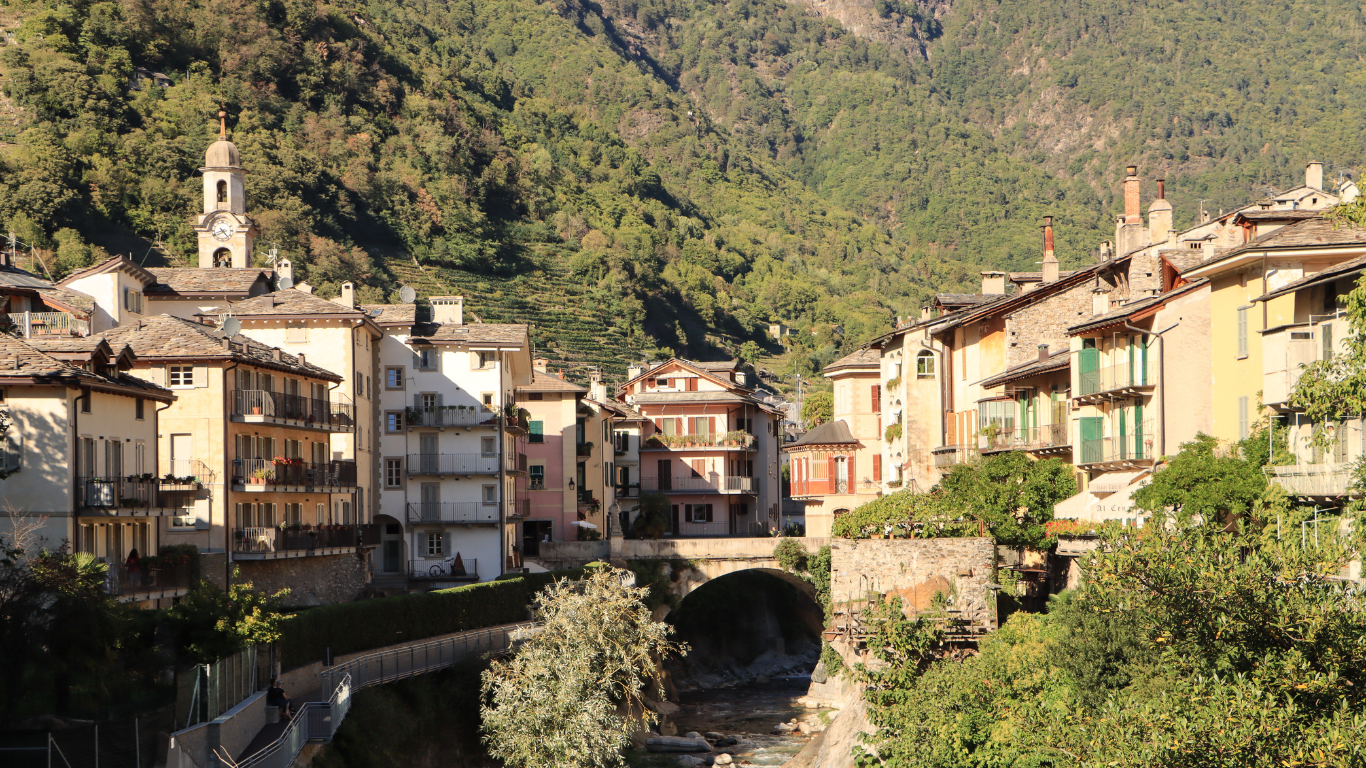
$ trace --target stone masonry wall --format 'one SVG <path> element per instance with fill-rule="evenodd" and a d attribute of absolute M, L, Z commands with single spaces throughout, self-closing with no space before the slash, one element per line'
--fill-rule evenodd
<path fill-rule="evenodd" d="M 1084 322 L 1093 316 L 1092 290 L 1095 280 L 1087 280 L 1079 285 L 1019 310 L 1008 316 L 1006 362 L 1008 368 L 1036 359 L 1038 355 L 1037 344 L 1048 344 L 1054 353 L 1070 346 L 1070 340 L 1066 333 L 1068 327 Z"/>
<path fill-rule="evenodd" d="M 226 554 L 221 553 L 200 553 L 200 575 L 204 579 L 220 589 L 226 590 L 227 584 Z"/>
<path fill-rule="evenodd" d="M 238 561 L 241 580 L 252 582 L 257 591 L 272 593 L 281 589 L 289 589 L 290 593 L 284 600 L 284 604 L 303 606 L 341 603 L 358 599 L 369 582 L 370 556 L 368 550 L 357 554 L 351 554 L 254 561 Z"/>
<path fill-rule="evenodd" d="M 960 611 L 959 617 L 976 627 L 996 629 L 995 592 L 989 589 L 996 555 L 993 543 L 990 538 L 942 538 L 933 539 L 856 540 L 840 539 L 832 541 L 831 596 L 835 603 L 867 599 L 870 593 L 900 596 L 908 609 L 927 610 L 937 593 L 953 596 L 952 608 Z"/>

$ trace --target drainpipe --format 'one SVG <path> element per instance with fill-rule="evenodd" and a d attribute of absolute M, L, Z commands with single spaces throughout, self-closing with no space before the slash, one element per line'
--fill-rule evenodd
<path fill-rule="evenodd" d="M 230 366 L 222 369 L 223 377 L 223 418 L 222 422 L 225 426 L 223 436 L 224 444 L 224 458 L 229 470 L 225 476 L 223 504 L 225 554 L 225 592 L 231 586 L 232 566 L 232 551 L 231 544 L 232 530 L 230 524 L 230 513 L 228 488 L 231 484 L 231 477 L 229 453 L 230 443 L 230 431 L 226 425 L 231 424 L 228 401 L 228 384 L 231 378 L 228 374 L 239 366 L 235 362 Z M 212 523 L 212 512 L 210 518 L 210 530 Z"/>
<path fill-rule="evenodd" d="M 77 455 L 79 462 L 83 462 L 87 459 L 77 451 L 80 443 L 79 428 L 79 421 L 81 410 L 79 403 L 83 400 L 87 399 L 91 396 L 87 394 L 79 394 L 72 402 L 74 408 L 72 421 L 73 427 L 72 453 Z M 80 482 L 80 476 L 81 466 L 76 466 L 75 482 L 71 489 L 73 495 L 72 502 L 72 516 L 75 521 L 75 500 Z M 72 523 L 77 526 L 72 532 L 77 534 L 77 538 L 79 542 L 79 523 Z M 90 460 L 93 468 L 93 456 Z"/>
<path fill-rule="evenodd" d="M 1160 331 L 1153 332 L 1135 327 L 1126 322 L 1123 327 L 1129 330 L 1140 334 L 1157 336 L 1158 342 L 1159 373 L 1158 388 L 1158 418 L 1159 422 L 1158 437 L 1158 450 L 1159 456 L 1166 457 L 1165 389 L 1165 345 L 1164 334 L 1179 326 L 1180 318 L 1175 323 Z"/>
<path fill-rule="evenodd" d="M 341 388 L 344 383 L 343 379 L 327 389 L 327 395 L 330 423 L 330 409 L 331 393 Z M 334 503 L 330 491 L 327 495 L 327 514 L 330 520 L 333 513 Z M 352 403 L 353 409 L 352 422 L 354 431 L 357 427 L 356 413 L 357 407 L 354 397 Z M 328 448 L 327 456 L 325 458 L 325 463 L 330 464 L 331 448 L 330 441 L 332 432 L 329 432 L 327 444 Z M 334 520 L 332 524 L 340 524 Z M 359 447 L 357 442 L 356 449 Z"/>
<path fill-rule="evenodd" d="M 508 511 L 507 504 L 506 477 L 506 451 L 505 428 L 509 405 L 504 380 L 507 363 L 507 353 L 499 353 L 498 384 L 500 401 L 500 410 L 497 422 L 499 482 L 498 493 L 502 515 L 498 526 L 499 536 L 499 575 L 506 573 L 506 564 L 508 556 L 506 545 Z"/>

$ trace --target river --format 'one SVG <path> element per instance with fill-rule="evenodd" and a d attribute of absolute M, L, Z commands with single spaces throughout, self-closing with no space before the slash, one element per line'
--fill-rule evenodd
<path fill-rule="evenodd" d="M 739 744 L 722 749 L 732 754 L 736 764 L 780 767 L 798 753 L 811 737 L 794 733 L 776 734 L 772 732 L 775 725 L 829 710 L 806 709 L 796 701 L 807 693 L 811 678 L 803 676 L 778 679 L 766 684 L 748 683 L 733 687 L 681 693 L 679 703 L 683 710 L 671 717 L 680 735 L 692 731 L 701 733 L 716 732 L 738 739 Z M 632 768 L 657 767 L 674 762 L 663 755 L 650 755 L 634 751 L 627 759 Z"/>

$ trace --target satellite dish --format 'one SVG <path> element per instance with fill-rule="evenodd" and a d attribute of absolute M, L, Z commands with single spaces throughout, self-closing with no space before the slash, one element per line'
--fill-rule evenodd
<path fill-rule="evenodd" d="M 288 277 L 281 277 L 278 282 L 278 286 L 279 290 L 288 290 L 292 288 L 294 284 L 292 279 Z"/>
<path fill-rule="evenodd" d="M 229 336 L 235 336 L 240 334 L 242 326 L 241 325 L 240 320 L 234 317 L 230 317 L 221 324 L 221 329 Z"/>
<path fill-rule="evenodd" d="M 406 304 L 412 304 L 416 298 L 416 292 L 411 286 L 403 285 L 400 289 L 399 294 L 401 301 Z"/>

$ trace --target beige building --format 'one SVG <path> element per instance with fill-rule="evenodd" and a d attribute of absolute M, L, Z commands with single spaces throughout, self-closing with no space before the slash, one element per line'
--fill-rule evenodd
<path fill-rule="evenodd" d="M 356 462 L 335 455 L 333 437 L 353 434 L 357 427 L 352 406 L 329 395 L 341 377 L 304 359 L 241 335 L 231 337 L 210 326 L 162 314 L 100 334 L 112 345 L 127 345 L 137 356 L 131 373 L 175 393 L 177 401 L 162 414 L 157 449 L 166 459 L 162 476 L 186 490 L 179 513 L 165 520 L 163 542 L 196 544 L 202 553 L 204 575 L 222 586 L 234 567 L 262 590 L 291 589 L 295 604 L 320 604 L 354 599 L 369 578 L 363 557 L 379 540 L 355 508 L 359 487 Z"/>
<path fill-rule="evenodd" d="M 117 352 L 101 338 L 53 338 L 40 345 L 0 333 L 0 406 L 10 427 L 6 430 L 0 494 L 7 512 L 0 525 L 31 527 L 36 538 L 30 546 L 90 553 L 109 564 L 109 588 L 123 600 L 155 608 L 186 592 L 189 574 L 187 568 L 134 565 L 128 558 L 135 550 L 140 558 L 157 555 L 161 546 L 170 543 L 162 534 L 163 521 L 178 513 L 181 499 L 174 484 L 162 484 L 157 440 L 161 411 L 176 398 L 169 390 L 128 374 L 136 357 L 121 344 Z"/>
<path fill-rule="evenodd" d="M 824 369 L 824 375 L 833 381 L 833 412 L 831 421 L 813 428 L 797 441 L 782 447 L 789 456 L 790 497 L 803 502 L 806 536 L 829 537 L 834 519 L 882 495 L 884 451 L 881 364 L 879 353 L 871 349 L 863 349 L 835 361 Z"/>

